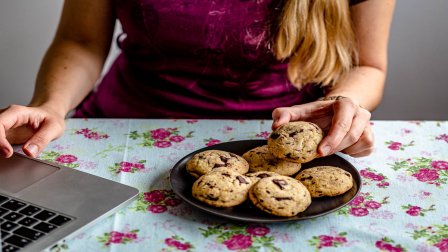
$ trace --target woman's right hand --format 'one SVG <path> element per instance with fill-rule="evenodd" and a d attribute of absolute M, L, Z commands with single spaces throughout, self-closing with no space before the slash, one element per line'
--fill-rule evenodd
<path fill-rule="evenodd" d="M 65 127 L 64 115 L 59 114 L 54 110 L 45 106 L 31 107 L 16 105 L 12 105 L 7 108 L 0 110 L 0 154 L 8 158 L 12 156 L 13 152 L 11 144 L 23 144 L 22 148 L 25 154 L 31 157 L 35 157 L 39 155 L 49 142 L 59 137 L 63 134 Z"/>

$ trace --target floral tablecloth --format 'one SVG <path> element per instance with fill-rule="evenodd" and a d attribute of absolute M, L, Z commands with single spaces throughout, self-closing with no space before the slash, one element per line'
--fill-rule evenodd
<path fill-rule="evenodd" d="M 199 212 L 178 198 L 170 188 L 168 178 L 171 167 L 181 158 L 196 149 L 222 142 L 235 140 L 267 138 L 272 121 L 256 120 L 160 120 L 96 119 L 92 120 L 68 119 L 65 135 L 50 144 L 40 157 L 76 169 L 138 188 L 140 192 L 137 200 L 95 226 L 53 247 L 52 251 L 223 251 L 231 250 L 252 251 L 448 251 L 448 122 L 392 121 L 372 121 L 376 140 L 376 151 L 369 157 L 355 159 L 344 155 L 359 170 L 363 180 L 363 185 L 360 195 L 347 206 L 333 213 L 314 219 L 290 223 L 274 224 L 257 224 L 233 222 Z"/>

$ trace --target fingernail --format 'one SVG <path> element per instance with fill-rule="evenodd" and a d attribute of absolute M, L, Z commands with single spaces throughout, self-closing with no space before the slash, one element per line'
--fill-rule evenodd
<path fill-rule="evenodd" d="M 34 144 L 29 144 L 26 148 L 26 150 L 34 156 L 37 156 L 38 152 L 38 146 Z"/>
<path fill-rule="evenodd" d="M 325 156 L 329 154 L 330 154 L 331 149 L 330 146 L 324 146 L 322 149 L 322 154 Z"/>

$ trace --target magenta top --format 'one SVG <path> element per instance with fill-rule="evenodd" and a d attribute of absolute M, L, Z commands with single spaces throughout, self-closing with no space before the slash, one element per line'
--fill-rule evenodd
<path fill-rule="evenodd" d="M 272 109 L 282 106 L 290 106 L 315 100 L 322 95 L 322 91 L 318 86 L 308 85 L 299 90 L 290 83 L 286 76 L 287 63 L 277 61 L 270 50 L 269 28 L 276 9 L 271 0 L 217 0 L 211 1 L 197 0 L 114 0 L 116 14 L 123 27 L 123 33 L 117 40 L 122 51 L 95 91 L 90 94 L 76 110 L 75 117 L 153 118 L 271 118 Z"/>

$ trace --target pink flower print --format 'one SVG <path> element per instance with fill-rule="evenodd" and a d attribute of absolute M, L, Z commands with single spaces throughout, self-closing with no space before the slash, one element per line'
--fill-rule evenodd
<path fill-rule="evenodd" d="M 151 137 L 156 140 L 163 140 L 172 134 L 171 133 L 171 132 L 165 129 L 161 128 L 158 129 L 150 131 Z"/>
<path fill-rule="evenodd" d="M 262 226 L 258 226 L 252 225 L 247 227 L 246 230 L 247 233 L 253 236 L 266 236 L 270 231 L 271 230 L 267 227 Z"/>
<path fill-rule="evenodd" d="M 332 247 L 333 245 L 333 239 L 335 239 L 331 236 L 325 235 L 320 235 L 319 237 L 318 235 L 319 242 L 320 240 L 318 248 L 327 247 Z"/>
<path fill-rule="evenodd" d="M 351 208 L 349 211 L 349 212 L 351 215 L 359 217 L 368 215 L 369 213 L 368 209 L 360 207 L 354 207 L 356 208 Z"/>
<path fill-rule="evenodd" d="M 130 168 L 134 165 L 132 164 L 134 163 L 128 162 L 123 161 L 119 163 L 120 167 L 125 168 Z"/>
<path fill-rule="evenodd" d="M 421 207 L 416 206 L 412 206 L 405 212 L 408 214 L 412 216 L 418 216 L 420 215 Z"/>
<path fill-rule="evenodd" d="M 448 134 L 443 134 L 441 135 L 437 137 L 436 136 L 436 140 L 440 140 L 444 141 L 448 143 Z"/>
<path fill-rule="evenodd" d="M 220 140 L 216 139 L 210 139 L 206 144 L 206 146 L 212 146 L 221 142 Z"/>
<path fill-rule="evenodd" d="M 259 134 L 256 134 L 256 137 L 260 137 L 264 139 L 268 139 L 268 138 L 270 134 L 268 131 L 262 131 L 264 132 L 260 132 Z"/>
<path fill-rule="evenodd" d="M 166 211 L 167 211 L 167 207 L 163 205 L 155 204 L 156 205 L 151 205 L 146 209 L 149 211 L 153 213 L 162 213 Z"/>
<path fill-rule="evenodd" d="M 187 250 L 191 248 L 191 245 L 186 243 L 183 243 L 173 238 L 169 238 L 165 239 L 165 244 L 171 247 L 174 247 L 179 250 Z"/>
<path fill-rule="evenodd" d="M 374 201 L 366 201 L 365 203 L 364 201 L 364 206 L 367 208 L 373 209 L 377 209 L 381 207 L 381 203 Z"/>
<path fill-rule="evenodd" d="M 112 231 L 110 234 L 110 238 L 108 242 L 110 245 L 110 243 L 114 243 L 118 244 L 121 243 L 122 240 L 124 236 L 124 233 L 119 232 L 115 231 Z"/>
<path fill-rule="evenodd" d="M 133 240 L 137 239 L 137 234 L 135 233 L 128 233 L 124 234 L 124 237 L 129 239 Z"/>
<path fill-rule="evenodd" d="M 154 143 L 154 147 L 155 146 L 159 148 L 167 148 L 171 146 L 172 145 L 171 142 L 167 141 L 157 141 Z"/>
<path fill-rule="evenodd" d="M 339 237 L 334 237 L 334 241 L 337 242 L 342 243 L 346 243 L 347 241 L 346 237 L 342 237 L 338 236 Z"/>
<path fill-rule="evenodd" d="M 196 123 L 199 121 L 195 119 L 190 119 L 186 121 L 187 123 L 192 124 Z"/>
<path fill-rule="evenodd" d="M 382 182 L 375 184 L 379 187 L 387 187 L 391 184 L 388 182 Z"/>
<path fill-rule="evenodd" d="M 68 154 L 69 155 L 61 155 L 56 158 L 55 161 L 59 163 L 66 164 L 70 164 L 77 161 L 78 160 L 76 156 Z"/>
<path fill-rule="evenodd" d="M 413 174 L 412 176 L 416 178 L 420 181 L 423 182 L 433 181 L 439 178 L 439 174 L 438 174 L 437 170 L 432 170 L 428 168 L 423 168 L 418 171 L 418 172 Z"/>
<path fill-rule="evenodd" d="M 247 236 L 242 234 L 236 234 L 238 235 L 234 235 L 229 239 L 223 242 L 223 244 L 227 246 L 227 249 L 232 250 L 243 250 L 249 248 L 252 244 L 252 240 L 251 236 Z"/>
<path fill-rule="evenodd" d="M 391 244 L 384 241 L 377 241 L 375 244 L 376 247 L 384 251 L 395 252 L 402 252 L 403 250 L 403 249 L 399 247 L 395 247 Z"/>
<path fill-rule="evenodd" d="M 364 197 L 360 196 L 356 196 L 349 204 L 351 206 L 358 206 L 362 203 L 364 202 Z"/>
<path fill-rule="evenodd" d="M 392 150 L 399 150 L 401 148 L 402 144 L 403 143 L 397 142 L 393 142 L 393 141 L 389 144 L 388 148 Z"/>
<path fill-rule="evenodd" d="M 181 203 L 183 202 L 179 199 L 173 198 L 169 198 L 171 199 L 167 199 L 163 202 L 168 206 L 176 206 L 180 204 Z"/>
<path fill-rule="evenodd" d="M 436 160 L 438 161 L 432 161 L 431 163 L 431 167 L 437 170 L 448 170 L 448 162 L 440 160 Z"/>
<path fill-rule="evenodd" d="M 433 245 L 438 248 L 441 252 L 448 252 L 448 238 L 444 238 L 442 239 L 437 243 Z"/>
<path fill-rule="evenodd" d="M 176 136 L 172 136 L 168 139 L 172 142 L 181 142 L 185 140 L 185 137 L 177 135 Z"/>
<path fill-rule="evenodd" d="M 159 190 L 155 190 L 153 191 L 144 193 L 144 197 L 146 201 L 154 203 L 158 203 L 165 199 L 165 193 Z"/>

